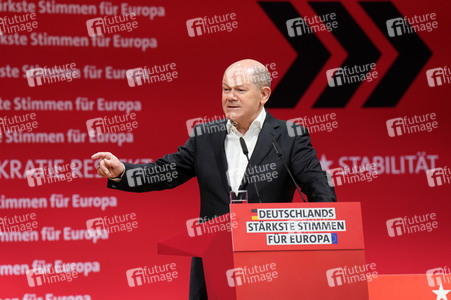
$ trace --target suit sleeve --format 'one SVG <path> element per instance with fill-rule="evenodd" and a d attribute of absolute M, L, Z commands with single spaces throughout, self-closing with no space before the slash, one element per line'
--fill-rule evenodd
<path fill-rule="evenodd" d="M 108 179 L 108 188 L 116 189 L 133 192 L 143 192 L 168 189 L 171 189 L 184 183 L 195 176 L 194 160 L 195 146 L 194 137 L 188 139 L 184 146 L 180 146 L 177 152 L 167 155 L 157 160 L 153 163 L 143 164 L 136 164 L 124 163 L 125 167 L 125 172 L 120 181 L 118 182 Z"/>
<path fill-rule="evenodd" d="M 300 186 L 303 193 L 307 195 L 309 202 L 335 202 L 337 201 L 334 189 L 333 187 L 329 186 L 326 174 L 322 169 L 319 161 L 316 155 L 317 153 L 311 144 L 310 136 L 306 129 L 304 134 L 295 137 L 292 151 L 291 162 L 291 167 L 293 174 Z"/>

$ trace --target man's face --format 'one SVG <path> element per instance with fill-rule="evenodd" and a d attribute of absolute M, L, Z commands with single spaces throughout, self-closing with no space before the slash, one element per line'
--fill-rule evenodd
<path fill-rule="evenodd" d="M 222 95 L 222 103 L 224 112 L 227 118 L 240 124 L 252 122 L 258 115 L 264 103 L 262 103 L 262 94 L 259 88 L 254 84 L 246 80 L 246 69 L 242 67 L 232 67 L 226 71 L 223 78 Z"/>

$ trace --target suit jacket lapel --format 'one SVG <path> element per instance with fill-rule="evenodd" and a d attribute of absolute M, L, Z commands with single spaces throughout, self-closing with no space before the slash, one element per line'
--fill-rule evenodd
<path fill-rule="evenodd" d="M 222 130 L 218 132 L 213 134 L 212 135 L 211 144 L 220 176 L 221 176 L 221 180 L 225 190 L 228 196 L 231 189 L 229 185 L 226 172 L 227 172 L 228 166 L 225 151 L 224 143 L 226 136 L 227 132 L 226 130 Z M 225 124 L 228 121 L 224 121 Z"/>
<path fill-rule="evenodd" d="M 264 158 L 272 151 L 274 151 L 272 143 L 273 140 L 277 140 L 281 134 L 276 130 L 279 126 L 273 117 L 267 112 L 267 115 L 252 155 L 250 158 L 250 162 L 251 166 L 260 165 Z"/>

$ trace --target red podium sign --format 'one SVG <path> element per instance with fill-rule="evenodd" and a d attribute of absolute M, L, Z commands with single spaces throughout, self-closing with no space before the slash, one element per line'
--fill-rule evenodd
<path fill-rule="evenodd" d="M 367 277 L 369 266 L 365 264 L 363 232 L 360 203 L 266 203 L 262 204 L 231 205 L 231 214 L 235 216 L 236 226 L 232 227 L 232 237 L 234 269 L 229 271 L 228 278 L 230 282 L 236 289 L 236 299 L 352 299 L 359 300 L 368 299 Z"/>
<path fill-rule="evenodd" d="M 202 257 L 209 299 L 274 299 L 299 300 L 336 299 L 359 300 L 368 299 L 367 277 L 370 271 L 365 261 L 360 203 L 267 203 L 263 204 L 232 204 L 229 216 L 215 219 L 205 223 L 196 225 L 196 235 L 183 232 L 159 242 L 159 253 L 164 254 L 197 256 Z"/>
<path fill-rule="evenodd" d="M 301 205 L 296 203 L 267 203 L 263 204 L 231 205 L 231 212 L 235 217 L 237 225 L 232 229 L 233 251 L 257 251 L 327 249 L 364 249 L 363 232 L 359 203 L 339 203 L 338 205 L 330 203 L 310 203 Z M 355 213 L 357 208 L 360 213 Z"/>

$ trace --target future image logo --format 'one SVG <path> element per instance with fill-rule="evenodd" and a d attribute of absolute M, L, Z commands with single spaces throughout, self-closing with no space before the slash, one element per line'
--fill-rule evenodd
<path fill-rule="evenodd" d="M 447 67 L 449 66 L 443 66 L 445 67 L 441 67 L 427 70 L 426 72 L 426 76 L 429 87 L 434 87 L 441 86 L 445 84 L 451 84 L 451 70 Z"/>
<path fill-rule="evenodd" d="M 212 34 L 220 32 L 230 32 L 233 30 L 238 28 L 238 22 L 236 19 L 236 13 L 230 13 L 222 15 L 215 15 L 212 17 L 199 17 L 187 20 L 186 23 L 187 30 L 190 37 L 199 37 L 199 36 Z"/>
<path fill-rule="evenodd" d="M 308 17 L 308 16 L 290 19 L 286 21 L 286 26 L 289 37 L 294 37 L 301 36 L 307 34 L 311 34 L 325 31 L 330 32 L 334 29 L 338 28 L 338 23 L 336 20 L 336 13 L 330 13 L 319 16 Z"/>
<path fill-rule="evenodd" d="M 276 263 L 269 263 L 262 265 L 258 265 L 239 267 L 232 269 L 226 270 L 226 276 L 229 287 L 235 287 L 239 286 L 252 284 L 257 283 L 269 283 L 278 278 L 279 278 L 279 274 L 277 270 L 277 266 Z"/>
<path fill-rule="evenodd" d="M 102 36 L 106 34 L 112 34 L 122 32 L 130 32 L 138 27 L 138 23 L 136 20 L 136 16 L 135 12 L 130 14 L 127 14 L 111 16 L 105 16 L 101 18 L 96 18 L 90 19 L 86 21 L 87 32 L 90 37 L 95 37 Z"/>
<path fill-rule="evenodd" d="M 397 37 L 418 32 L 426 31 L 430 32 L 434 29 L 438 29 L 438 22 L 436 21 L 437 13 L 429 13 L 419 16 L 415 15 L 411 17 L 401 17 L 390 19 L 386 21 L 386 26 L 389 37 Z"/>
<path fill-rule="evenodd" d="M 376 270 L 376 266 L 377 265 L 374 263 L 362 265 L 346 266 L 327 270 L 326 275 L 329 287 L 334 287 L 341 286 L 347 284 L 353 284 L 359 282 L 367 281 L 371 281 L 378 276 L 378 272 Z"/>
<path fill-rule="evenodd" d="M 438 228 L 437 213 L 429 213 L 422 215 L 407 216 L 390 219 L 386 221 L 386 226 L 389 237 L 396 237 L 424 232 L 430 232 Z"/>
<path fill-rule="evenodd" d="M 430 187 L 436 187 L 441 186 L 445 184 L 450 184 L 451 182 L 451 170 L 446 166 L 442 168 L 437 168 L 431 169 L 426 171 L 427 180 Z"/>
<path fill-rule="evenodd" d="M 129 287 L 137 287 L 146 284 L 170 283 L 179 277 L 178 271 L 176 267 L 176 263 L 169 263 L 161 265 L 153 265 L 150 267 L 146 266 L 126 270 L 126 274 L 127 282 Z"/>

